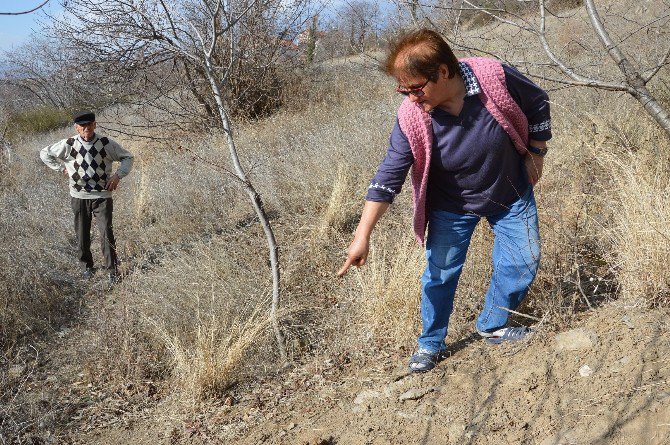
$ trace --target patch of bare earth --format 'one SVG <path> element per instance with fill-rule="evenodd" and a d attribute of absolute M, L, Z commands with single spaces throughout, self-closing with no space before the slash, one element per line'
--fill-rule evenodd
<path fill-rule="evenodd" d="M 96 426 L 89 421 L 80 421 L 68 434 L 71 442 L 93 444 L 224 443 L 247 444 L 362 444 L 665 444 L 670 443 L 670 344 L 668 310 L 635 308 L 616 303 L 597 309 L 567 332 L 555 333 L 540 329 L 528 342 L 490 347 L 473 336 L 453 342 L 451 356 L 440 362 L 434 371 L 424 374 L 406 373 L 407 351 L 383 351 L 362 363 L 342 357 L 320 358 L 244 388 L 239 387 L 223 398 L 188 408 L 169 399 L 146 404 L 141 412 L 118 412 L 112 424 Z"/>

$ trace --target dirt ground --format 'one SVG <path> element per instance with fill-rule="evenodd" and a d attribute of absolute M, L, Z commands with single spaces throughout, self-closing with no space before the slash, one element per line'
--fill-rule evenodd
<path fill-rule="evenodd" d="M 560 333 L 546 332 L 541 327 L 528 342 L 493 347 L 472 336 L 452 343 L 451 356 L 441 361 L 434 371 L 423 374 L 406 373 L 406 351 L 381 351 L 363 363 L 339 357 L 321 357 L 245 388 L 237 388 L 223 399 L 186 407 L 150 383 L 116 396 L 104 394 L 104 389 L 76 383 L 54 385 L 76 368 L 76 364 L 63 364 L 56 376 L 46 373 L 26 387 L 55 398 L 69 397 L 67 417 L 70 425 L 42 443 L 113 444 L 202 444 L 206 443 L 327 445 L 332 444 L 538 444 L 542 445 L 593 444 L 670 444 L 670 344 L 668 310 L 634 308 L 615 301 L 586 315 L 572 330 Z M 82 335 L 67 334 L 62 342 L 81 340 Z"/>

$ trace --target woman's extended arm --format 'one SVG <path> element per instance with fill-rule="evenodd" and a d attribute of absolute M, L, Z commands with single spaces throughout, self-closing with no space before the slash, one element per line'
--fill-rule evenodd
<path fill-rule="evenodd" d="M 369 250 L 369 242 L 370 236 L 376 224 L 389 207 L 390 203 L 384 202 L 366 201 L 363 210 L 360 221 L 355 232 L 354 238 L 347 251 L 347 258 L 338 272 L 338 276 L 342 277 L 348 270 L 353 265 L 357 267 L 363 266 L 366 262 Z"/>

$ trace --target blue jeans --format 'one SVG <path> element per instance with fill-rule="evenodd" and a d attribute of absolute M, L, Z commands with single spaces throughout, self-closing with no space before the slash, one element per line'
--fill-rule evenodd
<path fill-rule="evenodd" d="M 540 258 L 540 243 L 536 203 L 531 186 L 522 197 L 501 213 L 487 217 L 495 236 L 492 254 L 493 271 L 483 308 L 477 320 L 476 327 L 478 331 L 491 331 L 506 325 L 510 313 L 504 309 L 516 309 L 525 297 L 536 275 Z M 438 210 L 429 212 L 428 233 L 426 244 L 427 265 L 422 279 L 421 311 L 423 330 L 418 340 L 419 348 L 434 352 L 444 349 L 449 318 L 453 308 L 455 291 L 466 257 L 471 238 L 475 228 L 481 218 L 473 214 L 459 214 Z"/>

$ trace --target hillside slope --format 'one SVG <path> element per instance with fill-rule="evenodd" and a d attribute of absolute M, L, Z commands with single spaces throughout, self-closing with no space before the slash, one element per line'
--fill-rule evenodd
<path fill-rule="evenodd" d="M 471 335 L 488 281 L 492 233 L 484 223 L 477 228 L 459 286 L 448 341 L 452 353 L 431 373 L 410 376 L 405 369 L 419 329 L 418 279 L 424 267 L 424 252 L 413 240 L 408 186 L 377 227 L 367 265 L 341 280 L 335 276 L 358 219 L 367 186 L 385 152 L 399 101 L 394 81 L 379 74 L 367 57 L 315 68 L 296 81 L 291 107 L 265 120 L 236 126 L 240 151 L 272 216 L 282 254 L 282 320 L 293 365 L 281 370 L 271 329 L 257 329 L 267 312 L 270 285 L 265 238 L 236 182 L 217 168 L 227 145 L 220 132 L 167 142 L 137 142 L 119 135 L 137 156 L 135 168 L 115 196 L 115 228 L 122 247 L 123 282 L 107 293 L 100 275 L 91 283 L 80 283 L 73 268 L 74 242 L 65 179 L 46 171 L 36 155 L 41 147 L 71 134 L 71 127 L 16 143 L 16 160 L 0 157 L 0 330 L 13 332 L 10 350 L 0 355 L 0 443 L 35 444 L 354 444 L 670 444 L 670 412 L 668 311 L 670 288 L 667 260 L 670 256 L 670 175 L 668 138 L 631 97 L 617 93 L 541 84 L 550 89 L 554 135 L 537 194 L 543 240 L 542 265 L 521 313 L 541 320 L 532 339 L 521 344 L 490 347 Z M 618 75 L 610 63 L 579 49 L 590 28 L 582 11 L 581 21 L 554 34 L 574 63 L 599 74 Z M 514 44 L 509 60 L 545 60 L 537 41 L 523 43 L 506 28 L 493 26 L 486 45 Z M 116 128 L 119 114 L 132 121 L 136 109 L 101 113 L 101 122 Z M 670 105 L 670 78 L 662 71 L 653 88 Z M 636 51 L 655 48 L 632 43 L 649 35 L 637 32 L 627 41 Z M 41 187 L 24 186 L 39 171 Z"/>
<path fill-rule="evenodd" d="M 667 310 L 647 310 L 610 304 L 587 316 L 575 329 L 559 334 L 543 332 L 542 326 L 532 340 L 521 344 L 491 347 L 473 337 L 463 339 L 452 346 L 452 356 L 441 362 L 433 372 L 418 375 L 405 372 L 405 357 L 402 352 L 381 351 L 375 359 L 366 363 L 337 358 L 323 358 L 286 372 L 282 377 L 242 391 L 240 398 L 236 395 L 200 406 L 197 418 L 182 418 L 169 400 L 161 401 L 143 413 L 127 414 L 119 426 L 89 430 L 90 425 L 81 425 L 71 438 L 77 443 L 97 444 L 216 443 L 256 444 L 540 444 L 666 444 L 670 442 L 670 324 Z"/>

